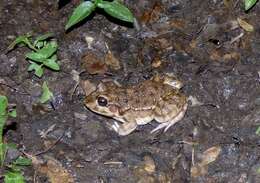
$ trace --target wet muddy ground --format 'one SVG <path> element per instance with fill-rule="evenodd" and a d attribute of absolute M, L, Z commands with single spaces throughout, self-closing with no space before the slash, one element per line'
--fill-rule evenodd
<path fill-rule="evenodd" d="M 244 182 L 255 183 L 260 182 L 260 136 L 255 133 L 260 124 L 260 55 L 260 3 L 247 13 L 243 11 L 243 1 L 197 0 L 191 1 L 187 0 L 177 1 L 164 0 L 124 1 L 138 20 L 138 25 L 134 26 L 124 24 L 106 16 L 101 12 L 97 12 L 81 24 L 65 33 L 64 29 L 67 19 L 79 1 L 72 1 L 59 8 L 57 1 L 28 0 L 24 1 L 2 0 L 0 4 L 0 62 L 1 92 L 7 96 L 10 102 L 16 104 L 18 117 L 10 121 L 11 125 L 5 132 L 5 141 L 17 143 L 20 150 L 37 157 L 45 162 L 49 159 L 56 160 L 73 178 L 74 182 L 85 183 L 121 183 L 190 182 L 227 183 Z M 78 71 L 81 80 L 86 79 L 97 83 L 105 79 L 114 79 L 123 85 L 134 84 L 150 78 L 157 73 L 174 73 L 184 84 L 182 91 L 186 96 L 191 98 L 185 117 L 165 133 L 161 131 L 150 135 L 150 131 L 157 125 L 156 121 L 140 127 L 128 136 L 118 136 L 110 127 L 114 120 L 94 113 L 84 107 L 84 93 L 80 86 L 74 90 L 77 83 L 74 77 Z M 53 32 L 59 44 L 58 54 L 61 72 L 47 70 L 41 79 L 27 72 L 28 62 L 23 55 L 29 51 L 26 47 L 18 48 L 7 54 L 5 50 L 15 37 L 32 31 L 36 35 Z M 25 169 L 26 182 L 50 182 L 50 175 L 39 172 L 32 166 Z M 43 105 L 38 102 L 43 81 L 47 81 L 54 94 L 52 104 Z M 238 17 L 255 27 L 253 32 L 246 32 L 237 22 Z M 115 63 L 104 62 L 108 53 L 112 53 Z"/>

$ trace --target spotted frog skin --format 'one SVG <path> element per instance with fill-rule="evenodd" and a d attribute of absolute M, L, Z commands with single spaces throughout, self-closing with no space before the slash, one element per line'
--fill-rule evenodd
<path fill-rule="evenodd" d="M 122 86 L 116 82 L 110 81 L 102 82 L 97 86 L 95 90 L 86 97 L 84 102 L 87 108 L 99 114 L 113 118 L 122 123 L 114 122 L 112 127 L 119 135 L 124 136 L 129 134 L 135 130 L 138 125 L 143 125 L 155 120 L 160 123 L 156 128 L 151 131 L 152 132 L 158 131 L 160 129 L 165 128 L 164 132 L 170 127 L 183 118 L 187 109 L 187 98 L 178 90 L 182 87 L 182 83 L 173 76 L 169 74 L 166 74 L 162 76 L 155 76 L 149 80 L 146 80 L 138 84 L 130 86 Z"/>

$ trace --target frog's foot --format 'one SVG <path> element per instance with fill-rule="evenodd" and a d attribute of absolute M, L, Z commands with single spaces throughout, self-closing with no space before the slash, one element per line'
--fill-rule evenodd
<path fill-rule="evenodd" d="M 137 125 L 135 122 L 130 122 L 121 124 L 117 124 L 119 123 L 115 121 L 113 125 L 112 124 L 112 128 L 121 136 L 124 136 L 129 134 L 136 129 Z"/>
<path fill-rule="evenodd" d="M 187 106 L 189 105 L 186 104 L 181 112 L 171 120 L 170 121 L 159 124 L 156 128 L 151 131 L 150 133 L 153 133 L 163 128 L 165 128 L 164 131 L 165 132 L 172 126 L 183 118 L 187 109 Z"/>

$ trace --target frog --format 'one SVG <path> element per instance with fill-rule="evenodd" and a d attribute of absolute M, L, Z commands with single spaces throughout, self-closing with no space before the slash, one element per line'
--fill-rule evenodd
<path fill-rule="evenodd" d="M 169 73 L 161 75 L 156 75 L 151 78 L 135 84 L 122 86 L 121 84 L 112 80 L 102 81 L 96 86 L 96 88 L 85 97 L 84 102 L 85 106 L 90 110 L 98 114 L 115 119 L 114 123 L 111 126 L 116 133 L 121 136 L 126 136 L 133 132 L 138 126 L 148 124 L 154 120 L 160 124 L 150 132 L 153 133 L 161 129 L 165 132 L 172 126 L 183 118 L 187 110 L 188 103 L 187 102 L 187 98 L 181 91 L 183 83 L 172 74 Z M 83 90 L 87 90 L 86 86 Z"/>

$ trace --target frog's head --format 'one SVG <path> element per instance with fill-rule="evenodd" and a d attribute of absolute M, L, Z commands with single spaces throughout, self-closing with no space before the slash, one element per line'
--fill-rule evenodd
<path fill-rule="evenodd" d="M 84 102 L 87 108 L 99 114 L 110 117 L 116 117 L 120 116 L 119 111 L 120 107 L 119 106 L 116 102 L 117 101 L 117 97 L 115 93 L 118 87 L 112 83 L 108 82 L 110 83 L 101 83 L 97 86 L 96 90 L 91 93 L 87 96 L 86 97 Z"/>

